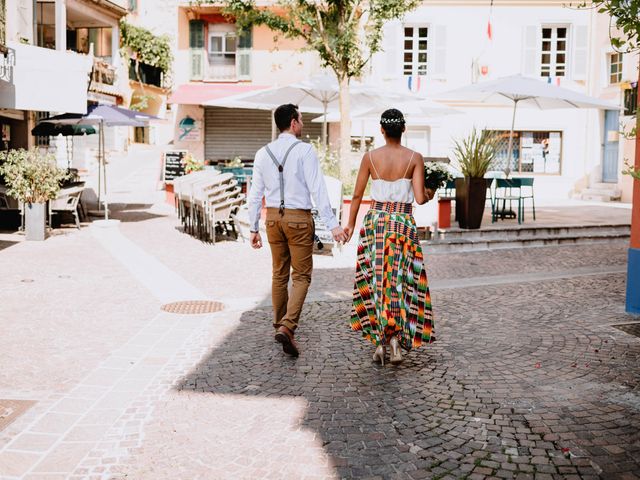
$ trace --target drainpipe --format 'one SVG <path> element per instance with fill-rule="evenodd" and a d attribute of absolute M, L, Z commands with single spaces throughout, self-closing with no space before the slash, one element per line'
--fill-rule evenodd
<path fill-rule="evenodd" d="M 33 39 L 31 43 L 33 45 L 38 45 L 38 39 L 37 18 L 37 0 L 33 0 L 32 2 L 32 6 L 33 34 Z"/>

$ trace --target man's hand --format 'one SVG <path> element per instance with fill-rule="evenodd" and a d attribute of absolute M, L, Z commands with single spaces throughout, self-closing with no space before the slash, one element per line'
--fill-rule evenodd
<path fill-rule="evenodd" d="M 347 241 L 347 236 L 345 232 L 342 227 L 338 226 L 331 230 L 334 241 L 338 242 L 339 243 L 343 243 Z"/>
<path fill-rule="evenodd" d="M 261 237 L 259 232 L 253 233 L 255 232 L 251 232 L 250 236 L 250 240 L 252 248 L 257 249 L 261 248 L 263 246 L 262 243 Z"/>

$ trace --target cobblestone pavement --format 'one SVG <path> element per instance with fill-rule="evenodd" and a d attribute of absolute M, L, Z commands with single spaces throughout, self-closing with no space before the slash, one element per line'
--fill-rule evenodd
<path fill-rule="evenodd" d="M 370 361 L 373 348 L 348 328 L 353 258 L 349 248 L 335 258 L 316 255 L 314 278 L 298 336 L 303 353 L 297 360 L 285 357 L 271 336 L 269 300 L 269 251 L 254 251 L 241 242 L 221 242 L 212 247 L 177 231 L 171 209 L 158 203 L 152 187 L 144 198 L 125 192 L 116 201 L 121 226 L 108 237 L 95 229 L 69 230 L 41 244 L 27 243 L 12 235 L 0 235 L 0 265 L 4 266 L 0 292 L 0 417 L 4 399 L 30 400 L 25 413 L 0 431 L 0 479 L 9 479 L 317 479 L 362 478 L 393 479 L 443 478 L 640 479 L 640 339 L 615 329 L 612 324 L 640 321 L 623 313 L 626 258 L 625 245 L 593 245 L 433 255 L 426 260 L 436 317 L 438 342 L 407 354 L 403 365 L 382 367 Z M 178 315 L 159 312 L 168 285 L 184 285 L 175 295 L 199 294 L 226 303 L 224 312 L 205 315 Z M 121 180 L 118 191 L 136 193 L 136 182 L 152 177 L 150 164 Z"/>

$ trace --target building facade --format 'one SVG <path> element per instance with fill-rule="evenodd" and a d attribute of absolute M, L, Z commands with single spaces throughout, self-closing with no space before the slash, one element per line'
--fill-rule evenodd
<path fill-rule="evenodd" d="M 452 0 L 426 3 L 400 20 L 385 24 L 384 51 L 374 57 L 368 77 L 391 88 L 417 91 L 419 95 L 431 96 L 473 83 L 518 74 L 536 78 L 620 105 L 630 97 L 637 73 L 638 56 L 615 53 L 610 45 L 609 18 L 591 9 L 570 8 L 561 0 L 496 0 L 492 3 L 476 0 Z M 515 128 L 515 146 L 512 158 L 507 160 L 508 135 L 512 119 L 512 109 L 472 106 L 461 103 L 454 106 L 462 112 L 437 119 L 410 118 L 406 139 L 409 146 L 428 156 L 451 156 L 453 139 L 464 135 L 473 127 L 495 131 L 503 137 L 502 151 L 492 168 L 497 175 L 508 164 L 515 176 L 531 176 L 536 178 L 536 195 L 561 198 L 574 197 L 631 200 L 630 180 L 620 174 L 631 143 L 619 134 L 620 124 L 627 122 L 630 111 L 563 109 L 548 110 L 522 109 L 517 112 Z M 375 127 L 370 130 L 378 145 L 381 139 Z"/>
<path fill-rule="evenodd" d="M 86 113 L 88 103 L 121 104 L 123 99 L 122 77 L 119 50 L 119 21 L 127 12 L 124 0 L 38 0 L 34 1 L 6 0 L 4 7 L 5 45 L 4 52 L 0 57 L 0 120 L 3 130 L 3 148 L 26 148 L 36 145 L 56 151 L 60 164 L 84 167 L 94 161 L 97 148 L 97 139 L 91 137 L 77 139 L 70 149 L 62 138 L 31 136 L 31 130 L 40 119 L 60 113 Z M 108 132 L 106 144 L 115 149 L 122 143 L 120 132 Z"/>

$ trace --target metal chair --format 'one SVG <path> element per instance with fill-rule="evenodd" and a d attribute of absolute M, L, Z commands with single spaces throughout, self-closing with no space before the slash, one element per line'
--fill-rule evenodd
<path fill-rule="evenodd" d="M 519 225 L 524 221 L 524 202 L 527 198 L 532 200 L 533 219 L 536 220 L 535 211 L 535 203 L 533 189 L 534 178 L 513 178 L 509 179 L 496 179 L 497 181 L 492 207 L 492 223 L 495 223 L 499 217 L 503 219 L 506 218 L 506 202 L 509 201 L 510 209 L 513 201 L 518 203 L 517 218 Z M 530 188 L 529 192 L 523 192 L 523 187 Z M 500 201 L 502 201 L 502 207 L 499 211 L 498 206 Z"/>

